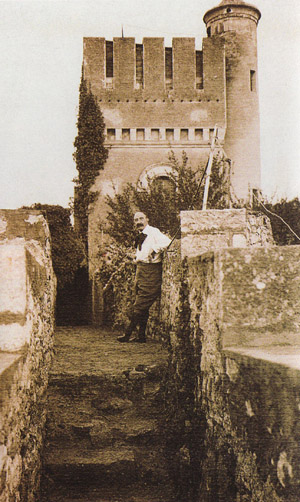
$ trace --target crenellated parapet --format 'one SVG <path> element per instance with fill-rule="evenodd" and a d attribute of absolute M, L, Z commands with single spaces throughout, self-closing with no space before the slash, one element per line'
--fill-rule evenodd
<path fill-rule="evenodd" d="M 164 38 L 144 38 L 142 44 L 136 44 L 135 39 L 130 37 L 114 38 L 112 42 L 101 38 L 84 38 L 83 62 L 85 79 L 90 83 L 92 91 L 104 100 L 128 98 L 145 99 L 194 99 L 209 98 L 222 100 L 224 89 L 224 44 L 222 40 L 217 39 L 203 40 L 203 50 L 196 50 L 194 38 L 173 38 L 172 47 L 165 47 Z"/>
<path fill-rule="evenodd" d="M 136 44 L 134 38 L 114 38 L 113 43 L 102 38 L 84 38 L 84 75 L 92 91 L 97 97 L 103 113 L 106 126 L 107 142 L 113 146 L 129 143 L 136 145 L 144 142 L 158 145 L 179 144 L 195 145 L 209 143 L 216 123 L 220 131 L 219 139 L 223 142 L 225 131 L 225 67 L 224 44 L 221 39 L 204 39 L 202 51 L 195 50 L 195 38 L 173 38 L 172 47 L 165 47 L 163 38 L 143 38 L 143 44 Z"/>

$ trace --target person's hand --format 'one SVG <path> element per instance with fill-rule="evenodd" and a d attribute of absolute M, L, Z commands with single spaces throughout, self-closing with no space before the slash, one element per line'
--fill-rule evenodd
<path fill-rule="evenodd" d="M 152 249 L 150 249 L 149 252 L 148 257 L 149 255 L 149 260 L 152 261 L 155 257 L 157 253 Z"/>

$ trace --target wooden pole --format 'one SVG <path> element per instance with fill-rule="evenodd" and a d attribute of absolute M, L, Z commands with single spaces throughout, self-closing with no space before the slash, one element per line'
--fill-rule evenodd
<path fill-rule="evenodd" d="M 208 163 L 206 179 L 205 183 L 203 201 L 202 210 L 206 210 L 208 197 L 210 179 L 211 173 L 212 165 L 214 154 L 215 143 L 217 136 L 218 129 L 217 126 L 215 126 L 212 140 L 211 145 L 209 159 Z"/>

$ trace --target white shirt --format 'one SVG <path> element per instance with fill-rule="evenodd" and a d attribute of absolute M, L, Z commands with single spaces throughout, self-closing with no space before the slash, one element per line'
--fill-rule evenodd
<path fill-rule="evenodd" d="M 136 251 L 136 262 L 151 263 L 161 263 L 162 259 L 161 251 L 167 247 L 170 243 L 171 239 L 164 234 L 158 229 L 149 225 L 147 225 L 142 232 L 144 234 L 148 236 L 143 243 L 140 250 L 138 248 Z"/>

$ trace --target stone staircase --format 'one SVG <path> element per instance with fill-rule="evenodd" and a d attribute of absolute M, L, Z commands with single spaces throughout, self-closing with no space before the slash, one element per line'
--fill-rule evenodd
<path fill-rule="evenodd" d="M 161 430 L 164 408 L 161 391 L 161 386 L 167 363 L 167 353 L 159 343 L 151 341 L 146 344 L 120 344 L 116 339 L 119 334 L 92 328 L 58 328 L 55 336 L 56 352 L 51 373 L 48 396 L 48 416 L 45 446 L 43 457 L 42 502 L 171 502 L 175 500 L 169 475 L 164 440 Z"/>

